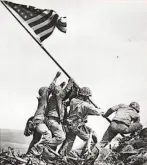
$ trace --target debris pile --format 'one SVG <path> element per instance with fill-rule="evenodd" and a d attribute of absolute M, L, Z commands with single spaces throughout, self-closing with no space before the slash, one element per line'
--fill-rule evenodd
<path fill-rule="evenodd" d="M 62 157 L 61 155 L 56 154 L 56 159 L 54 160 L 49 160 L 49 158 L 46 162 L 45 157 L 45 155 L 41 155 L 37 157 L 30 157 L 30 159 L 26 161 L 24 158 L 25 156 L 25 154 L 19 154 L 19 152 L 15 151 L 13 148 L 9 147 L 7 148 L 9 149 L 2 149 L 2 151 L 0 153 L 0 164 L 3 165 L 38 165 L 78 165 L 76 164 L 83 165 L 90 165 L 94 164 L 95 160 L 98 156 L 99 153 L 95 151 L 93 153 L 81 156 L 77 151 L 73 151 L 69 152 L 66 156 Z"/>
<path fill-rule="evenodd" d="M 116 147 L 114 147 L 106 153 L 102 152 L 100 157 L 103 158 L 98 161 L 98 165 L 103 164 L 123 165 L 147 165 L 147 128 L 144 128 L 140 133 L 133 135 L 127 136 L 121 139 L 119 139 L 119 145 Z"/>

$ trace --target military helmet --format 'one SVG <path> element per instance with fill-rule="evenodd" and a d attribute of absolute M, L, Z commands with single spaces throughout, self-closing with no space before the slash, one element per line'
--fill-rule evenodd
<path fill-rule="evenodd" d="M 140 112 L 140 105 L 136 102 L 131 102 L 129 106 L 135 109 L 136 111 Z"/>
<path fill-rule="evenodd" d="M 142 129 L 140 133 L 140 137 L 147 138 L 147 126 L 146 128 Z"/>
<path fill-rule="evenodd" d="M 122 150 L 120 153 L 123 154 L 136 154 L 137 152 L 133 147 L 132 145 L 126 145 Z"/>
<path fill-rule="evenodd" d="M 80 87 L 79 94 L 79 95 L 91 97 L 89 96 L 92 96 L 92 93 L 89 87 L 82 87 L 81 89 Z"/>
<path fill-rule="evenodd" d="M 48 89 L 48 87 L 41 87 L 38 92 L 38 93 L 41 97 L 45 91 L 46 92 Z"/>

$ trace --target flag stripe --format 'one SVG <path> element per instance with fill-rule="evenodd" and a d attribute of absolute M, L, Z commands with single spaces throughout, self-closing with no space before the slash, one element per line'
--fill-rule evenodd
<path fill-rule="evenodd" d="M 46 30 L 52 28 L 50 27 L 55 27 L 53 25 L 55 24 L 57 19 L 57 15 L 55 15 L 52 20 L 50 24 L 45 25 L 45 26 L 40 28 L 36 30 L 35 31 L 36 34 L 38 34 Z"/>
<path fill-rule="evenodd" d="M 57 27 L 58 29 L 63 32 L 66 33 L 66 29 L 64 27 L 58 26 Z"/>
<path fill-rule="evenodd" d="M 61 22 L 61 20 L 58 20 L 58 25 L 61 26 L 66 27 L 67 26 L 66 22 Z"/>
<path fill-rule="evenodd" d="M 40 28 L 41 28 L 46 25 L 50 23 L 52 20 L 48 19 L 47 20 L 39 24 L 37 24 L 37 25 L 32 27 L 33 30 L 35 31 Z"/>
<path fill-rule="evenodd" d="M 52 12 L 49 13 L 42 17 L 30 23 L 29 24 L 30 27 L 32 27 L 43 22 L 48 19 L 50 19 L 51 15 L 52 17 Z"/>
<path fill-rule="evenodd" d="M 51 35 L 53 33 L 49 33 L 45 35 L 41 37 L 40 38 L 41 43 L 43 41 Z"/>
<path fill-rule="evenodd" d="M 50 12 L 46 11 L 40 14 L 41 15 L 34 16 L 34 17 L 27 20 L 25 21 L 29 24 L 33 22 L 36 21 L 41 18 L 45 16 L 45 15 L 49 13 Z"/>
<path fill-rule="evenodd" d="M 52 33 L 55 27 L 51 27 L 50 29 L 47 29 L 37 35 L 40 37 L 40 38 L 50 33 Z"/>

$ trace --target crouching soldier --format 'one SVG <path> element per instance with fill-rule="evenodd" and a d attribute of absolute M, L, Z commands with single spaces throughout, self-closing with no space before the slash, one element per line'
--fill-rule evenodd
<path fill-rule="evenodd" d="M 26 154 L 29 154 L 30 151 L 33 146 L 38 142 L 40 141 L 38 140 L 40 140 L 42 135 L 40 134 L 42 133 L 36 132 L 38 131 L 34 128 L 33 121 L 33 117 L 35 116 L 33 116 L 29 118 L 26 124 L 25 130 L 24 131 L 24 135 L 28 137 L 28 136 L 33 135 L 33 138 L 30 144 Z"/>
<path fill-rule="evenodd" d="M 41 87 L 38 92 L 39 96 L 37 99 L 38 99 L 38 106 L 36 111 L 33 117 L 30 118 L 27 123 L 24 133 L 25 136 L 30 136 L 28 135 L 33 134 L 33 138 L 32 142 L 31 142 L 27 153 L 25 159 L 27 160 L 29 157 L 41 155 L 44 149 L 44 148 L 49 147 L 46 145 L 48 142 L 52 137 L 52 133 L 47 126 L 45 122 L 45 114 L 47 107 L 47 101 L 50 94 L 54 87 L 54 85 L 57 79 L 60 75 L 62 73 L 58 72 L 57 73 L 53 81 L 50 85 L 49 87 Z"/>
<path fill-rule="evenodd" d="M 66 155 L 66 153 L 70 152 L 73 146 L 76 136 L 77 136 L 82 139 L 82 140 L 87 142 L 90 136 L 89 132 L 88 131 L 89 128 L 86 127 L 85 122 L 87 122 L 87 116 L 90 115 L 95 115 L 99 116 L 98 109 L 93 107 L 89 102 L 89 98 L 91 95 L 91 91 L 88 87 L 84 87 L 80 89 L 77 97 L 72 99 L 70 103 L 70 108 L 69 113 L 67 119 L 67 125 L 68 131 L 66 135 L 66 139 L 61 147 L 59 151 L 60 154 L 65 155 Z"/>
<path fill-rule="evenodd" d="M 140 107 L 138 103 L 137 102 L 133 102 L 128 106 L 129 105 L 120 104 L 113 107 L 109 109 L 108 110 L 103 116 L 103 117 L 107 117 L 113 113 L 114 112 L 116 112 L 115 116 L 112 120 L 111 124 L 110 125 L 104 134 L 100 143 L 101 148 L 102 147 L 105 147 L 116 135 L 120 133 L 121 134 L 126 134 L 130 133 L 132 134 L 139 130 L 140 129 L 141 131 L 142 127 L 142 124 L 140 122 L 139 111 L 140 113 Z"/>

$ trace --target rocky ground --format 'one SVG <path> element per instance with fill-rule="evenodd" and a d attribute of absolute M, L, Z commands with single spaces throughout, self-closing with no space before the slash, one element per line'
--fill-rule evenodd
<path fill-rule="evenodd" d="M 12 165 L 27 164 L 40 165 L 40 164 L 44 165 L 48 164 L 49 165 L 55 165 L 53 164 L 60 165 L 80 165 L 78 164 L 85 165 L 135 165 L 147 165 L 147 128 L 144 128 L 141 133 L 134 135 L 118 139 L 119 143 L 120 144 L 116 147 L 108 148 L 110 149 L 105 149 L 101 150 L 99 155 L 94 164 L 93 157 L 88 157 L 86 162 L 83 158 L 83 160 L 77 155 L 72 153 L 68 154 L 66 158 L 60 158 L 58 157 L 55 162 L 54 160 L 53 162 L 49 161 L 47 163 L 40 157 L 36 158 L 32 158 L 28 161 L 23 161 L 23 155 L 22 155 L 17 151 L 12 148 L 8 147 L 6 150 L 2 149 L 0 153 L 0 164 L 3 165 Z"/>

